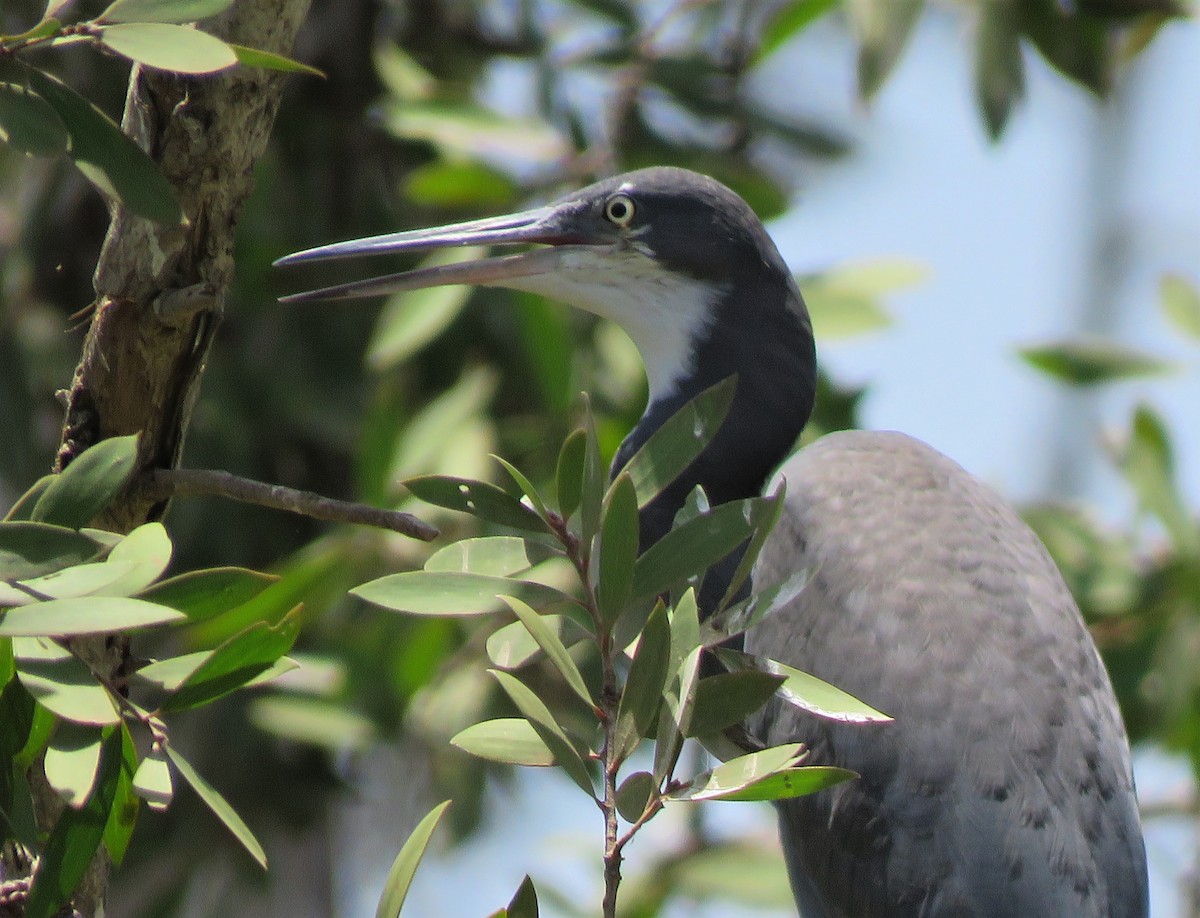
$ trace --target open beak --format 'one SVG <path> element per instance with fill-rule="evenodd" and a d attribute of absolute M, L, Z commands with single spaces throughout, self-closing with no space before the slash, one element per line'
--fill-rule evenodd
<path fill-rule="evenodd" d="M 572 250 L 612 244 L 614 240 L 592 236 L 570 228 L 572 212 L 559 203 L 514 214 L 425 229 L 388 234 L 326 245 L 285 256 L 273 264 L 279 266 L 368 255 L 416 252 L 452 247 L 530 243 L 550 246 L 519 253 L 466 262 L 427 267 L 284 296 L 279 301 L 288 303 L 359 298 L 436 286 L 455 285 L 505 286 L 505 282 L 520 278 L 554 273 Z"/>

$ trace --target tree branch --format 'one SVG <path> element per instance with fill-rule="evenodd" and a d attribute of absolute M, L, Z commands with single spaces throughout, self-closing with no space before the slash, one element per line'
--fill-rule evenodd
<path fill-rule="evenodd" d="M 146 477 L 146 496 L 157 502 L 176 496 L 210 495 L 290 512 L 320 520 L 358 524 L 382 528 L 424 541 L 430 541 L 440 534 L 435 527 L 408 513 L 334 499 L 317 494 L 241 477 L 225 471 L 193 469 L 158 469 Z"/>

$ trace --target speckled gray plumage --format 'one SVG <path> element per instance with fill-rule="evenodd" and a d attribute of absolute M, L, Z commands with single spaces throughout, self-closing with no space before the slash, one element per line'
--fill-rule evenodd
<path fill-rule="evenodd" d="M 863 775 L 858 781 L 780 806 L 781 833 L 791 856 L 793 886 L 805 918 L 1138 918 L 1147 915 L 1145 861 L 1124 727 L 1101 659 L 1057 570 L 1035 535 L 994 492 L 927 445 L 901 434 L 853 431 L 828 435 L 795 455 L 780 471 L 788 480 L 787 508 L 760 559 L 754 580 L 766 585 L 805 565 L 814 577 L 802 595 L 748 636 L 747 647 L 831 681 L 896 718 L 890 725 L 837 725 L 775 703 L 752 726 L 770 744 L 801 740 L 811 748 L 810 763 L 842 765 Z"/>

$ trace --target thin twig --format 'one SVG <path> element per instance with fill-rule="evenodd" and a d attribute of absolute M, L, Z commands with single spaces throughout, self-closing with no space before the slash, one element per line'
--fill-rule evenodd
<path fill-rule="evenodd" d="M 343 501 L 308 492 L 240 477 L 224 471 L 193 469 L 158 469 L 150 475 L 146 486 L 153 497 L 209 495 L 286 511 L 326 521 L 353 523 L 387 529 L 423 541 L 431 541 L 440 533 L 435 527 L 408 513 L 383 509 L 359 503 Z"/>

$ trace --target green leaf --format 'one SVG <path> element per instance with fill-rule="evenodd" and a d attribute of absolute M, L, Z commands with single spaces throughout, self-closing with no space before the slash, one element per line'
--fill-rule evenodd
<path fill-rule="evenodd" d="M 1167 274 L 1161 279 L 1160 292 L 1163 314 L 1177 330 L 1196 341 L 1200 341 L 1200 289 L 1190 280 L 1179 274 Z"/>
<path fill-rule="evenodd" d="M 564 521 L 569 519 L 579 507 L 581 503 L 587 435 L 586 431 L 581 428 L 572 432 L 563 443 L 557 462 L 556 475 L 557 495 L 559 512 Z"/>
<path fill-rule="evenodd" d="M 583 759 L 547 706 L 538 696 L 516 677 L 502 670 L 491 669 L 490 672 L 552 753 L 555 761 L 581 789 L 590 795 L 594 794 L 592 779 Z"/>
<path fill-rule="evenodd" d="M 539 492 L 532 483 L 517 467 L 500 456 L 492 453 L 491 458 L 501 465 L 540 518 L 544 521 L 548 521 L 549 517 L 546 505 Z"/>
<path fill-rule="evenodd" d="M 507 907 L 506 912 L 506 918 L 539 918 L 539 907 L 535 887 L 530 877 L 526 875 Z"/>
<path fill-rule="evenodd" d="M 857 723 L 875 723 L 890 722 L 892 718 L 876 710 L 843 691 L 816 677 L 767 658 L 748 654 L 728 648 L 717 648 L 714 653 L 732 672 L 757 670 L 773 675 L 787 677 L 778 692 L 785 701 L 819 716 L 840 722 Z"/>
<path fill-rule="evenodd" d="M 645 771 L 637 771 L 625 778 L 616 791 L 616 803 L 618 811 L 622 818 L 631 823 L 636 822 L 644 813 L 652 797 L 658 791 L 655 776 Z"/>
<path fill-rule="evenodd" d="M 194 670 L 160 707 L 166 713 L 197 707 L 211 702 L 243 686 L 264 672 L 290 650 L 299 632 L 299 622 L 290 614 L 274 626 L 259 622 L 227 640 L 209 654 L 206 660 Z"/>
<path fill-rule="evenodd" d="M 700 640 L 706 647 L 721 643 L 729 638 L 747 631 L 768 617 L 784 608 L 798 596 L 809 583 L 810 575 L 806 569 L 794 573 L 782 582 L 756 592 L 746 599 L 724 609 L 706 620 L 701 627 Z"/>
<path fill-rule="evenodd" d="M 615 624 L 629 602 L 639 544 L 639 527 L 637 495 L 631 478 L 627 472 L 621 472 L 612 484 L 604 502 L 601 528 L 600 551 L 598 565 L 597 598 L 601 619 L 610 627 Z"/>
<path fill-rule="evenodd" d="M 660 716 L 654 754 L 654 777 L 660 781 L 668 777 L 673 771 L 685 736 L 689 731 L 695 707 L 698 678 L 703 651 L 703 647 L 693 646 L 674 670 L 674 674 L 664 691 L 665 710 Z"/>
<path fill-rule="evenodd" d="M 131 678 L 139 683 L 151 686 L 163 692 L 175 692 L 203 664 L 212 657 L 213 650 L 189 653 L 154 661 L 142 667 L 133 673 Z M 262 684 L 298 668 L 300 664 L 295 659 L 284 656 L 245 684 L 249 686 Z"/>
<path fill-rule="evenodd" d="M 170 563 L 173 547 L 165 529 L 160 522 L 150 522 L 138 526 L 111 549 L 105 563 L 126 568 L 121 576 L 107 585 L 102 594 L 111 596 L 131 596 L 144 590 L 160 577 Z"/>
<path fill-rule="evenodd" d="M 99 554 L 100 546 L 93 540 L 73 529 L 25 521 L 0 522 L 0 580 L 27 580 L 71 566 L 89 561 Z"/>
<path fill-rule="evenodd" d="M 260 729 L 292 742 L 305 743 L 324 748 L 337 755 L 363 750 L 377 740 L 377 731 L 373 722 L 365 716 L 342 705 L 319 699 L 276 694 L 254 699 L 248 710 L 248 719 Z"/>
<path fill-rule="evenodd" d="M 1024 93 L 1024 67 L 1020 43 L 1020 30 L 1015 2 L 986 2 L 980 4 L 976 38 L 974 79 L 976 98 L 992 142 L 999 139 L 1015 102 L 1021 99 Z"/>
<path fill-rule="evenodd" d="M 113 731 L 103 742 L 95 788 L 85 805 L 81 809 L 64 808 L 50 833 L 42 852 L 40 865 L 24 911 L 25 918 L 51 918 L 71 897 L 85 873 L 102 839 L 115 796 L 122 757 L 122 737 L 120 731 Z"/>
<path fill-rule="evenodd" d="M 763 30 L 753 56 L 753 62 L 757 65 L 773 54 L 812 23 L 838 6 L 840 0 L 793 0 L 779 8 L 770 16 Z"/>
<path fill-rule="evenodd" d="M 78 809 L 85 805 L 91 794 L 98 774 L 102 736 L 99 729 L 70 723 L 62 723 L 56 730 L 46 750 L 44 762 L 45 778 L 68 805 Z"/>
<path fill-rule="evenodd" d="M 120 729 L 122 744 L 122 756 L 113 803 L 103 834 L 103 843 L 114 865 L 120 866 L 128 849 L 136 823 L 141 801 L 133 791 L 133 778 L 138 766 L 138 753 L 127 724 L 122 723 Z"/>
<path fill-rule="evenodd" d="M 470 514 L 485 521 L 534 532 L 548 532 L 547 527 L 534 511 L 506 491 L 489 483 L 450 476 L 430 475 L 407 479 L 403 484 L 416 497 L 430 504 Z"/>
<path fill-rule="evenodd" d="M 52 474 L 47 474 L 40 478 L 22 494 L 10 508 L 3 518 L 4 522 L 28 521 L 36 503 L 49 485 L 58 477 Z"/>
<path fill-rule="evenodd" d="M 462 730 L 450 740 L 451 744 L 477 757 L 500 763 L 527 766 L 543 767 L 556 764 L 553 754 L 530 722 L 522 718 L 502 718 L 482 722 Z"/>
<path fill-rule="evenodd" d="M 279 54 L 259 49 L 228 43 L 228 47 L 233 50 L 239 63 L 245 66 L 287 72 L 302 73 L 325 78 L 326 74 L 318 68 Z"/>
<path fill-rule="evenodd" d="M 170 762 L 201 799 L 242 845 L 260 866 L 266 869 L 267 863 L 265 852 L 251 831 L 219 792 L 204 780 L 187 761 L 173 748 L 168 747 L 164 750 Z"/>
<path fill-rule="evenodd" d="M 696 801 L 708 799 L 726 799 L 747 789 L 763 778 L 793 767 L 806 755 L 803 744 L 795 743 L 769 748 L 735 758 L 709 771 L 704 772 L 690 780 L 685 786 L 666 795 L 666 799 L 681 801 Z"/>
<path fill-rule="evenodd" d="M 638 507 L 643 507 L 682 473 L 713 439 L 724 420 L 732 404 L 736 387 L 736 377 L 730 377 L 704 391 L 688 402 L 652 434 L 624 467 L 636 488 Z"/>
<path fill-rule="evenodd" d="M 31 514 L 32 520 L 76 529 L 85 526 L 109 504 L 129 481 L 135 470 L 138 439 L 135 435 L 103 440 L 82 453 L 62 472 L 56 476 L 39 498 Z"/>
<path fill-rule="evenodd" d="M 106 115 L 73 90 L 55 78 L 33 68 L 21 66 L 19 82 L 25 82 L 55 109 L 71 136 L 70 156 L 83 174 L 108 198 L 118 201 L 138 216 L 168 225 L 184 223 L 184 215 L 170 185 L 148 155 Z M 46 521 L 79 526 L 59 518 L 37 517 Z"/>
<path fill-rule="evenodd" d="M 596 705 L 580 671 L 556 632 L 550 626 L 536 611 L 519 599 L 509 596 L 500 597 L 510 608 L 564 678 L 571 689 L 588 707 L 593 709 Z"/>
<path fill-rule="evenodd" d="M 665 607 L 658 605 L 651 614 L 640 636 L 637 649 L 619 703 L 614 741 L 616 762 L 622 761 L 635 749 L 641 737 L 647 734 L 655 722 L 661 705 L 670 661 L 671 635 Z"/>
<path fill-rule="evenodd" d="M 59 717 L 72 722 L 97 725 L 110 725 L 120 722 L 116 701 L 107 689 L 100 685 L 87 667 L 72 657 L 62 660 L 41 661 L 23 660 L 19 662 L 17 675 L 25 689 L 44 707 Z"/>
<path fill-rule="evenodd" d="M 183 23 L 196 21 L 210 17 L 222 12 L 232 6 L 234 0 L 115 0 L 96 20 L 103 23 L 147 22 Z"/>
<path fill-rule="evenodd" d="M 656 595 L 702 572 L 748 540 L 759 526 L 775 513 L 774 498 L 752 498 L 723 504 L 674 528 L 642 554 L 635 567 L 632 594 L 635 599 Z"/>
<path fill-rule="evenodd" d="M 590 558 L 592 543 L 600 528 L 603 500 L 605 489 L 605 478 L 600 456 L 600 452 L 594 416 L 591 409 L 590 401 L 585 393 L 584 397 L 585 419 L 585 438 L 584 459 L 582 469 L 582 485 L 580 495 L 580 536 L 583 558 Z"/>
<path fill-rule="evenodd" d="M 0 139 L 18 152 L 33 156 L 52 157 L 68 151 L 70 143 L 68 131 L 55 109 L 43 99 L 23 86 L 12 83 L 0 82 Z"/>
<path fill-rule="evenodd" d="M 562 554 L 540 542 L 509 536 L 495 536 L 459 540 L 440 549 L 428 558 L 423 567 L 426 572 L 438 572 L 470 573 L 496 577 L 511 577 L 525 572 L 543 561 Z"/>
<path fill-rule="evenodd" d="M 1140 507 L 1161 521 L 1181 554 L 1192 556 L 1200 554 L 1200 531 L 1176 485 L 1173 454 L 1166 426 L 1154 411 L 1146 405 L 1139 405 L 1135 411 L 1128 440 L 1117 458 L 1122 473 L 1135 491 Z"/>
<path fill-rule="evenodd" d="M 718 612 L 723 611 L 737 595 L 742 586 L 750 575 L 764 544 L 776 525 L 782 512 L 786 493 L 786 480 L 781 480 L 775 490 L 766 500 L 760 511 L 755 514 L 753 533 L 723 596 L 718 605 Z"/>
<path fill-rule="evenodd" d="M 539 610 L 558 606 L 573 618 L 590 627 L 582 608 L 568 595 L 552 587 L 534 582 L 468 573 L 429 571 L 410 571 L 386 576 L 352 589 L 351 594 L 382 608 L 407 614 L 445 616 L 471 616 L 499 611 L 506 608 L 499 598 L 502 594 L 514 596 Z"/>
<path fill-rule="evenodd" d="M 174 792 L 170 770 L 165 753 L 160 746 L 155 745 L 138 766 L 132 782 L 133 789 L 139 798 L 143 799 L 152 810 L 161 811 L 166 810 L 172 800 Z"/>
<path fill-rule="evenodd" d="M 434 808 L 419 822 L 401 849 L 389 870 L 376 911 L 376 918 L 398 918 L 417 868 L 435 829 L 451 802 L 445 801 Z"/>
<path fill-rule="evenodd" d="M 1096 385 L 1123 379 L 1137 378 L 1170 372 L 1173 368 L 1170 364 L 1151 354 L 1119 343 L 1094 339 L 1076 339 L 1020 349 L 1019 353 L 1024 360 L 1037 369 L 1059 380 L 1078 386 Z"/>
<path fill-rule="evenodd" d="M 444 332 L 462 311 L 471 294 L 471 286 L 453 285 L 396 293 L 389 297 L 379 315 L 367 351 L 367 363 L 377 372 L 398 366 Z M 426 267 L 453 264 L 479 260 L 486 254 L 486 249 L 477 246 L 442 250 L 421 263 Z"/>
<path fill-rule="evenodd" d="M 441 210 L 468 208 L 481 212 L 497 212 L 510 205 L 517 193 L 513 180 L 502 172 L 483 163 L 434 161 L 409 171 L 403 181 L 404 199 L 426 208 Z M 410 71 L 396 78 L 405 82 L 411 78 L 414 83 L 422 83 L 429 78 L 427 73 Z"/>
<path fill-rule="evenodd" d="M 522 623 L 518 621 L 501 627 L 491 634 L 486 643 L 487 654 L 493 665 L 504 669 L 513 670 L 522 667 L 542 653 L 541 647 Z M 566 617 L 544 613 L 540 618 L 544 625 L 566 643 L 562 635 L 567 632 L 569 639 L 576 640 L 586 637 L 588 632 Z"/>
<path fill-rule="evenodd" d="M 185 621 L 185 616 L 174 610 L 138 599 L 122 597 L 85 596 L 37 603 L 0 612 L 0 636 L 72 636 L 109 633 Z"/>
<path fill-rule="evenodd" d="M 870 99 L 878 92 L 898 61 L 907 43 L 924 4 L 924 0 L 845 0 L 845 7 L 848 13 L 852 30 L 859 42 L 858 69 L 859 92 L 864 99 Z"/>
<path fill-rule="evenodd" d="M 687 736 L 704 736 L 717 733 L 740 722 L 763 706 L 785 681 L 785 677 L 752 670 L 722 673 L 700 680 L 697 686 L 694 710 L 687 728 Z"/>
<path fill-rule="evenodd" d="M 234 66 L 238 61 L 237 55 L 227 44 L 216 37 L 188 26 L 159 22 L 128 22 L 105 27 L 101 30 L 100 39 L 102 43 L 116 53 L 149 67 L 182 74 L 210 74 Z"/>
<path fill-rule="evenodd" d="M 188 572 L 158 583 L 139 594 L 141 599 L 176 610 L 186 616 L 190 623 L 202 622 L 220 615 L 249 601 L 280 579 L 276 576 L 236 567 L 223 567 Z"/>
<path fill-rule="evenodd" d="M 832 766 L 811 766 L 784 769 L 728 791 L 710 787 L 703 788 L 692 796 L 677 798 L 695 801 L 704 800 L 745 801 L 776 801 L 808 795 L 857 777 L 855 772 Z"/>

